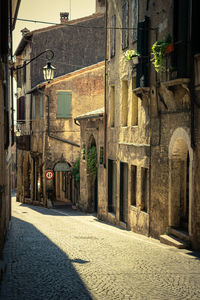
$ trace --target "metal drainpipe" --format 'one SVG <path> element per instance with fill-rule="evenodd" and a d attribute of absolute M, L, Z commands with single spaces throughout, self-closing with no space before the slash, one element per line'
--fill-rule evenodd
<path fill-rule="evenodd" d="M 14 109 L 13 92 L 13 69 L 12 67 L 10 72 L 11 80 L 11 146 L 13 146 L 14 142 Z M 10 0 L 10 34 L 11 42 L 10 40 L 11 44 L 10 43 L 11 50 L 11 61 L 13 57 L 13 42 L 12 25 L 12 0 Z"/>
<path fill-rule="evenodd" d="M 106 5 L 105 22 L 105 76 L 104 83 L 105 81 L 104 94 L 104 111 L 105 109 L 104 116 L 104 168 L 106 168 L 107 154 L 107 113 L 106 106 L 107 98 L 106 100 L 107 94 L 107 60 L 107 24 L 108 8 L 108 4 L 107 0 L 106 1 Z"/>

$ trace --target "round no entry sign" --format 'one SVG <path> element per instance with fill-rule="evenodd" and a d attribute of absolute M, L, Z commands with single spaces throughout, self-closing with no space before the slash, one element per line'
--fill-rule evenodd
<path fill-rule="evenodd" d="M 53 171 L 49 170 L 48 169 L 45 173 L 45 175 L 46 179 L 50 180 L 53 179 L 54 175 Z"/>

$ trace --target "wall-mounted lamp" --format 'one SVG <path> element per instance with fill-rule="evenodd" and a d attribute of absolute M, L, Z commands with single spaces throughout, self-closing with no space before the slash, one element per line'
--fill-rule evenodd
<path fill-rule="evenodd" d="M 46 66 L 43 67 L 43 70 L 44 80 L 47 80 L 48 81 L 53 79 L 54 77 L 54 73 L 56 68 L 50 64 L 52 63 L 50 62 L 48 62 Z"/>
<path fill-rule="evenodd" d="M 33 61 L 45 53 L 46 53 L 46 57 L 49 61 L 46 66 L 43 67 L 43 72 L 45 82 L 46 80 L 49 81 L 53 79 L 54 78 L 54 74 L 56 69 L 53 65 L 52 67 L 50 60 L 52 60 L 54 56 L 54 52 L 50 49 L 46 49 L 46 50 L 42 52 L 22 66 L 15 68 L 12 67 L 12 69 L 16 71 L 25 67 Z"/>

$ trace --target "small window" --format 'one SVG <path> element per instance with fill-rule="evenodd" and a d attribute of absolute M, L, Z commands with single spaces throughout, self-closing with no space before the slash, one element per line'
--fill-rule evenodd
<path fill-rule="evenodd" d="M 36 106 L 35 95 L 32 95 L 32 120 L 35 120 L 35 110 Z"/>
<path fill-rule="evenodd" d="M 116 39 L 116 15 L 114 15 L 111 17 L 110 28 L 111 26 L 110 33 L 110 54 L 111 58 L 115 56 Z"/>
<path fill-rule="evenodd" d="M 40 117 L 43 118 L 44 116 L 44 103 L 43 98 L 44 100 L 43 95 L 40 95 Z"/>
<path fill-rule="evenodd" d="M 20 97 L 17 101 L 17 120 L 20 121 L 25 121 L 25 97 L 24 96 Z"/>
<path fill-rule="evenodd" d="M 128 118 L 128 82 L 129 81 L 125 80 L 123 81 L 122 82 L 122 126 L 127 126 Z"/>
<path fill-rule="evenodd" d="M 126 0 L 123 2 L 122 11 L 122 28 L 123 26 L 122 33 L 122 49 L 126 49 L 129 45 L 129 4 L 128 0 Z"/>
<path fill-rule="evenodd" d="M 71 118 L 71 103 L 72 93 L 69 91 L 57 91 L 57 118 Z"/>
<path fill-rule="evenodd" d="M 110 89 L 110 126 L 113 127 L 115 126 L 115 86 L 111 86 Z"/>
<path fill-rule="evenodd" d="M 148 191 L 148 169 L 146 168 L 141 168 L 141 210 L 147 212 L 147 207 Z"/>
<path fill-rule="evenodd" d="M 131 205 L 137 206 L 136 205 L 136 198 L 137 192 L 136 194 L 137 182 L 137 167 L 133 165 L 131 167 Z"/>
<path fill-rule="evenodd" d="M 117 183 L 117 166 L 115 161 L 108 159 L 108 210 L 109 212 L 116 213 L 116 201 Z"/>

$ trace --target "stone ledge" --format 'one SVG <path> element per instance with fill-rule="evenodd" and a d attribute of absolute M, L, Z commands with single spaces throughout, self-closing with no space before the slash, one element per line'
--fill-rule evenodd
<path fill-rule="evenodd" d="M 140 87 L 133 89 L 133 93 L 142 100 L 144 100 L 148 101 L 150 94 L 150 87 Z"/>
<path fill-rule="evenodd" d="M 176 86 L 184 84 L 189 84 L 190 80 L 189 78 L 180 78 L 176 79 L 167 81 L 161 83 L 161 85 L 168 87 Z"/>
<path fill-rule="evenodd" d="M 186 243 L 185 243 L 177 238 L 173 237 L 169 235 L 161 235 L 160 238 L 160 242 L 167 245 L 172 246 L 173 246 L 179 249 L 183 249 L 187 248 L 187 247 Z"/>

